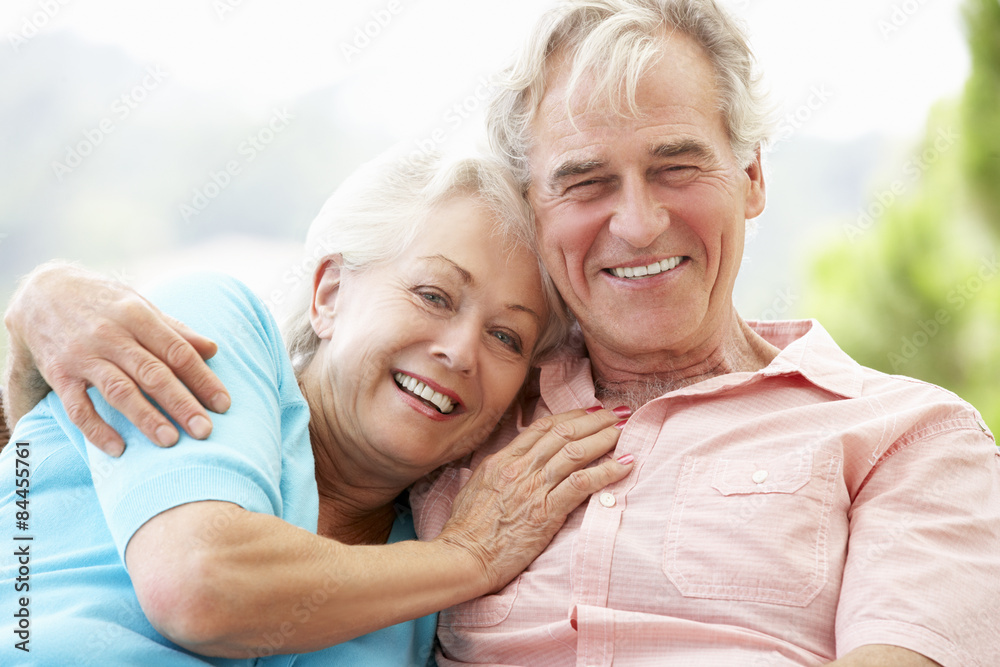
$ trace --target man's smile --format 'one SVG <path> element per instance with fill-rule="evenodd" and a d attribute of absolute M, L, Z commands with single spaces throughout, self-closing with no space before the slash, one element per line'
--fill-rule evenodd
<path fill-rule="evenodd" d="M 663 272 L 669 271 L 675 268 L 683 262 L 686 258 L 682 256 L 677 256 L 646 265 L 630 267 L 619 267 L 604 269 L 609 273 L 615 277 L 622 278 L 634 279 L 657 275 Z"/>

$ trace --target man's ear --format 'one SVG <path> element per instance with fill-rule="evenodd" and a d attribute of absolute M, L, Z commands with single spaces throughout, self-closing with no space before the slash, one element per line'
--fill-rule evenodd
<path fill-rule="evenodd" d="M 314 331 L 320 339 L 329 339 L 332 333 L 341 278 L 341 259 L 338 255 L 324 259 L 317 268 L 313 280 L 313 294 L 310 309 L 310 320 Z"/>
<path fill-rule="evenodd" d="M 746 167 L 745 171 L 749 179 L 748 189 L 746 194 L 745 209 L 745 219 L 751 219 L 757 217 L 763 212 L 765 205 L 766 198 L 764 174 L 762 167 L 760 146 L 758 144 L 753 161 Z"/>

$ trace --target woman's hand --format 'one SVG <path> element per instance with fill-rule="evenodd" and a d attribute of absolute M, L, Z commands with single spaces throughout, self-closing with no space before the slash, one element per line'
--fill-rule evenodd
<path fill-rule="evenodd" d="M 179 435 L 172 423 L 143 395 L 143 391 L 195 438 L 207 438 L 212 424 L 202 403 L 218 413 L 228 409 L 230 400 L 225 388 L 204 362 L 216 353 L 216 344 L 166 315 L 126 285 L 65 263 L 49 263 L 38 268 L 23 281 L 4 317 L 10 336 L 7 385 L 10 424 L 16 423 L 51 387 L 59 396 L 71 420 L 91 442 L 113 457 L 124 452 L 124 441 L 96 412 L 85 390 L 92 385 L 149 438 L 161 447 L 175 444 Z"/>
<path fill-rule="evenodd" d="M 528 566 L 549 543 L 570 512 L 598 490 L 625 477 L 631 471 L 632 458 L 628 455 L 587 467 L 591 462 L 614 449 L 624 423 L 622 419 L 630 414 L 626 409 L 588 411 L 578 410 L 537 420 L 502 450 L 485 458 L 455 499 L 451 516 L 437 539 L 462 547 L 471 553 L 479 563 L 492 591 L 500 589 Z"/>

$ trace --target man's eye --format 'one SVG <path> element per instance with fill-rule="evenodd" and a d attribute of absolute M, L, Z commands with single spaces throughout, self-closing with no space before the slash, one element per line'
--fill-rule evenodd
<path fill-rule="evenodd" d="M 598 179 L 590 179 L 574 184 L 570 186 L 569 190 L 576 189 L 582 189 L 595 186 L 602 182 Z"/>

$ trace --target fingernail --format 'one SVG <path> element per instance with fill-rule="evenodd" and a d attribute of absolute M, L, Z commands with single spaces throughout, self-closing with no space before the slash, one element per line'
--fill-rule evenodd
<path fill-rule="evenodd" d="M 206 417 L 200 415 L 196 415 L 189 420 L 188 425 L 188 432 L 197 439 L 202 439 L 207 438 L 210 433 L 212 428 L 211 423 Z"/>
<path fill-rule="evenodd" d="M 634 460 L 634 456 L 630 454 L 627 454 L 622 456 L 617 459 L 618 462 L 623 465 L 627 465 L 631 464 Z"/>
<path fill-rule="evenodd" d="M 599 405 L 586 409 L 586 413 L 588 414 L 592 414 L 603 409 L 603 406 Z"/>
<path fill-rule="evenodd" d="M 228 394 L 224 392 L 217 392 L 210 400 L 210 408 L 217 413 L 222 413 L 228 410 L 231 405 L 231 400 Z"/>
<path fill-rule="evenodd" d="M 623 417 L 627 417 L 632 415 L 632 409 L 627 406 L 619 406 L 612 410 L 616 416 Z"/>
<path fill-rule="evenodd" d="M 626 425 L 627 425 L 628 421 L 627 419 L 619 422 L 614 425 L 614 427 L 620 430 L 623 430 Z"/>
<path fill-rule="evenodd" d="M 155 434 L 157 444 L 161 446 L 170 446 L 176 443 L 179 435 L 173 427 L 165 425 L 162 425 L 156 429 Z"/>

